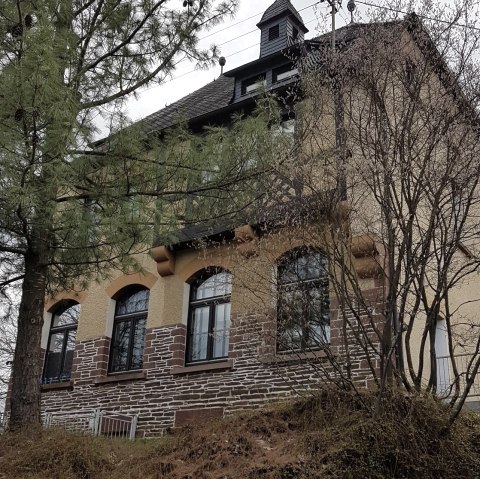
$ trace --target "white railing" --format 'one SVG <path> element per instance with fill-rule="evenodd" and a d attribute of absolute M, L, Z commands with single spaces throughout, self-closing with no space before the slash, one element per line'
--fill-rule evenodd
<path fill-rule="evenodd" d="M 5 412 L 0 412 L 0 434 L 4 433 L 7 429 L 8 423 L 9 413 Z"/>
<path fill-rule="evenodd" d="M 92 412 L 72 412 L 67 414 L 47 413 L 44 418 L 44 426 L 47 428 L 55 427 L 62 428 L 71 432 L 83 432 L 92 434 L 98 436 L 102 436 L 110 438 L 122 438 L 134 440 L 135 438 L 138 416 L 134 415 L 126 415 L 110 412 L 96 410 Z"/>
<path fill-rule="evenodd" d="M 439 395 L 450 396 L 455 390 L 455 384 L 456 378 L 452 366 L 452 362 L 450 356 L 439 356 L 437 359 L 437 392 Z M 469 370 L 469 364 L 472 358 L 472 356 L 468 354 L 460 354 L 458 355 L 454 355 L 455 364 L 457 369 L 460 394 L 464 391 L 467 384 L 467 380 L 471 377 L 471 370 Z M 468 394 L 468 397 L 480 397 L 480 371 L 478 371 L 473 380 L 472 386 Z"/>
<path fill-rule="evenodd" d="M 61 428 L 70 432 L 81 433 L 86 433 L 109 438 L 121 438 L 134 440 L 135 438 L 138 416 L 134 415 L 126 415 L 110 412 L 96 410 L 87 412 L 79 411 L 61 414 L 57 413 L 46 413 L 42 418 L 44 428 Z M 0 434 L 6 431 L 8 426 L 8 413 L 0 413 Z"/>

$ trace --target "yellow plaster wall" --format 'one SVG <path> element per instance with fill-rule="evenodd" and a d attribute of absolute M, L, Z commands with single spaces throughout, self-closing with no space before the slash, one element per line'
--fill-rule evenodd
<path fill-rule="evenodd" d="M 99 283 L 92 283 L 87 291 L 81 293 L 81 309 L 77 337 L 79 341 L 104 336 L 110 336 L 112 329 L 116 295 L 124 287 L 131 284 L 142 284 L 150 289 L 150 295 L 147 328 L 179 324 L 186 324 L 187 318 L 189 291 L 188 281 L 199 271 L 207 267 L 216 266 L 224 268 L 232 272 L 233 277 L 232 294 L 232 313 L 262 312 L 269 313 L 274 305 L 273 295 L 275 276 L 275 266 L 279 257 L 288 250 L 304 245 L 314 245 L 328 249 L 328 241 L 323 231 L 311 228 L 271 234 L 263 238 L 254 238 L 248 245 L 249 254 L 244 254 L 245 249 L 241 243 L 236 241 L 222 245 L 175 252 L 175 274 L 163 277 L 158 275 L 155 262 L 147 253 L 140 257 L 144 272 L 127 275 L 117 272 L 112 273 L 110 278 Z M 62 295 L 47 302 L 49 308 L 66 295 Z M 48 335 L 49 323 L 44 332 Z"/>

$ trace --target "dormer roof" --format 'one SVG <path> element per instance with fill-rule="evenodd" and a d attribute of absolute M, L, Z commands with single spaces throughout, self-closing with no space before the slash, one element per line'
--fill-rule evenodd
<path fill-rule="evenodd" d="M 301 27 L 305 34 L 308 30 L 305 26 L 302 18 L 299 13 L 292 4 L 290 0 L 276 0 L 264 13 L 260 21 L 256 26 L 260 29 L 262 25 L 276 19 L 277 17 L 286 15 L 292 15 L 298 22 L 300 29 Z"/>

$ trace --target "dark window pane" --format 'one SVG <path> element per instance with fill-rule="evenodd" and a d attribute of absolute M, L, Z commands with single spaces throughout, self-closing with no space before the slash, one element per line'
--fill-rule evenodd
<path fill-rule="evenodd" d="M 60 377 L 62 364 L 61 364 L 63 353 L 64 335 L 66 334 L 63 332 L 59 332 L 50 335 L 49 347 L 46 356 L 45 371 L 44 376 L 46 380 L 56 380 Z"/>
<path fill-rule="evenodd" d="M 116 308 L 116 316 L 118 316 L 140 312 L 148 311 L 149 290 L 145 289 L 141 289 L 136 291 L 124 293 L 117 301 Z"/>
<path fill-rule="evenodd" d="M 224 296 L 231 293 L 231 274 L 226 272 L 215 274 L 200 282 L 195 286 L 194 292 L 193 299 L 197 300 L 220 296 Z"/>
<path fill-rule="evenodd" d="M 52 328 L 59 327 L 69 325 L 77 324 L 80 311 L 80 304 L 73 304 L 69 306 L 65 310 L 61 310 L 54 314 L 52 324 Z"/>
<path fill-rule="evenodd" d="M 130 369 L 138 369 L 142 368 L 143 364 L 143 355 L 145 339 L 146 317 L 135 320 L 132 354 Z"/>
<path fill-rule="evenodd" d="M 143 357 L 145 338 L 146 318 L 146 311 L 148 310 L 149 294 L 149 290 L 141 287 L 131 287 L 118 298 L 116 306 L 116 312 L 112 337 L 109 372 L 117 372 L 135 369 L 141 369 L 143 365 Z"/>
<path fill-rule="evenodd" d="M 195 308 L 192 314 L 190 332 L 190 361 L 206 360 L 208 356 L 209 318 L 210 308 L 208 307 Z"/>
<path fill-rule="evenodd" d="M 67 338 L 65 355 L 64 362 L 62 370 L 61 375 L 64 379 L 69 379 L 71 375 L 72 364 L 73 360 L 73 355 L 75 347 L 76 336 L 77 330 L 73 329 L 67 332 L 68 336 Z"/>
<path fill-rule="evenodd" d="M 269 29 L 269 41 L 279 38 L 279 25 L 275 25 Z"/>
<path fill-rule="evenodd" d="M 73 360 L 73 355 L 74 351 L 72 350 L 67 350 L 65 354 L 64 365 L 61 375 L 61 380 L 66 380 L 70 379 Z"/>
<path fill-rule="evenodd" d="M 281 262 L 278 268 L 278 285 L 277 314 L 278 346 L 279 350 L 313 348 L 322 347 L 329 342 L 330 337 L 329 318 L 328 273 L 328 265 L 326 256 L 320 252 L 304 252 L 300 251 L 293 254 Z"/>
<path fill-rule="evenodd" d="M 220 358 L 228 356 L 229 334 L 230 324 L 230 315 L 231 303 L 223 303 L 215 306 L 215 322 L 214 329 L 212 334 L 213 338 L 213 358 Z"/>
<path fill-rule="evenodd" d="M 113 372 L 124 371 L 128 369 L 128 363 L 129 347 L 131 328 L 131 321 L 125 321 L 121 322 L 119 321 L 114 324 L 114 328 L 112 340 L 112 346 L 111 371 Z"/>

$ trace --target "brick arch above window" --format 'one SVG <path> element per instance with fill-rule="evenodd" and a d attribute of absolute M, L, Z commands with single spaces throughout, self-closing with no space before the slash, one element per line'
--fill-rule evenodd
<path fill-rule="evenodd" d="M 139 285 L 151 290 L 158 278 L 150 272 L 146 273 L 135 273 L 121 276 L 112 281 L 105 289 L 106 293 L 110 298 L 115 299 L 126 287 L 130 286 Z"/>
<path fill-rule="evenodd" d="M 58 306 L 62 301 L 71 300 L 80 304 L 84 302 L 87 296 L 87 292 L 83 291 L 76 292 L 72 291 L 66 292 L 61 292 L 50 298 L 45 302 L 45 308 L 44 308 L 47 313 L 54 313 Z"/>
<path fill-rule="evenodd" d="M 300 241 L 294 242 L 285 243 L 284 247 L 276 251 L 275 263 L 278 264 L 287 258 L 300 252 L 312 252 L 317 251 L 327 256 L 327 247 L 324 245 L 309 243 L 304 243 Z"/>
<path fill-rule="evenodd" d="M 203 271 L 211 269 L 221 269 L 229 272 L 233 274 L 232 268 L 230 262 L 226 260 L 224 261 L 219 261 L 216 259 L 212 258 L 211 262 L 204 259 L 195 258 L 179 269 L 178 274 L 179 277 L 183 282 L 190 283 Z"/>

